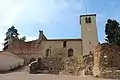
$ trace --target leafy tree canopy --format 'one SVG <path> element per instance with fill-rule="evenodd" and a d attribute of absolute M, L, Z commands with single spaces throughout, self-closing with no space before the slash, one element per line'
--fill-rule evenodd
<path fill-rule="evenodd" d="M 18 37 L 19 34 L 17 28 L 16 30 L 14 26 L 11 27 L 11 29 L 10 27 L 6 33 L 6 37 L 5 40 L 7 40 L 12 37 Z"/>
<path fill-rule="evenodd" d="M 115 21 L 117 20 L 108 19 L 106 25 L 105 24 L 105 29 L 106 39 L 105 40 L 109 43 L 116 44 L 120 46 L 120 27 L 119 22 Z"/>
<path fill-rule="evenodd" d="M 14 38 L 12 37 L 17 38 L 18 38 L 18 34 L 19 35 L 17 28 L 16 30 L 14 26 L 12 26 L 7 30 L 6 34 L 6 38 L 3 40 L 6 42 L 3 43 L 4 47 L 3 50 L 7 49 L 8 47 L 10 38 Z"/>

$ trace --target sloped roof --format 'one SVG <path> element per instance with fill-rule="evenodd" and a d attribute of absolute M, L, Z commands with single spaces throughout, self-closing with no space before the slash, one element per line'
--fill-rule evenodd
<path fill-rule="evenodd" d="M 47 41 L 82 41 L 82 39 L 78 39 L 80 38 L 76 39 L 47 39 Z"/>

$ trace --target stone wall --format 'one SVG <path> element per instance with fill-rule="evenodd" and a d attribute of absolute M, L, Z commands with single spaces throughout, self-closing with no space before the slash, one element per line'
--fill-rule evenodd
<path fill-rule="evenodd" d="M 72 57 L 74 56 L 68 58 L 65 54 L 66 54 L 66 50 L 68 49 L 63 48 L 59 48 L 61 49 L 57 49 L 55 52 L 54 51 L 50 57 L 43 58 L 43 63 L 48 66 L 49 69 L 50 67 L 49 72 L 51 74 L 55 74 L 59 75 L 57 74 L 62 75 L 72 75 L 76 76 L 81 75 L 81 71 L 83 67 L 82 62 L 83 58 L 82 60 L 82 56 L 76 56 Z"/>
<path fill-rule="evenodd" d="M 116 45 L 105 43 L 101 44 L 99 44 L 95 47 L 94 52 L 94 60 L 93 75 L 96 76 L 106 76 L 107 74 L 107 78 L 109 76 L 109 77 L 116 76 L 116 74 L 114 74 L 110 75 L 110 73 L 108 74 L 107 72 L 111 71 L 109 72 L 113 73 L 118 70 L 120 69 L 120 61 L 119 63 L 120 59 L 120 47 L 119 47 Z"/>
<path fill-rule="evenodd" d="M 88 53 L 90 54 L 86 55 L 84 55 L 83 58 L 83 62 L 84 68 L 83 73 L 84 71 L 84 75 L 93 75 L 93 71 L 92 73 L 94 62 L 94 58 L 93 54 Z"/>
<path fill-rule="evenodd" d="M 73 49 L 73 55 L 76 56 L 81 56 L 82 54 L 82 41 L 80 40 L 66 40 L 66 47 L 63 46 L 64 40 L 45 40 L 47 41 L 42 41 L 41 43 L 43 51 L 43 53 L 47 53 L 46 52 L 47 49 L 51 49 L 51 53 L 52 53 L 57 49 L 66 48 L 66 55 L 68 58 L 67 54 L 69 49 Z"/>
<path fill-rule="evenodd" d="M 33 58 L 37 58 L 43 55 L 42 53 L 42 49 L 41 45 L 39 45 L 37 40 L 26 42 L 18 40 L 15 40 L 9 45 L 7 50 L 4 50 L 10 52 L 24 59 L 25 59 L 25 64 L 27 65 L 30 59 Z"/>
<path fill-rule="evenodd" d="M 25 64 L 28 63 L 31 58 L 45 57 L 46 55 L 47 48 L 48 49 L 52 50 L 51 51 L 51 53 L 56 52 L 56 50 L 58 50 L 62 48 L 65 48 L 66 49 L 65 56 L 68 57 L 68 51 L 69 49 L 73 49 L 73 54 L 74 56 L 78 56 L 82 55 L 82 43 L 81 39 L 70 39 L 66 40 L 68 39 L 62 40 L 63 39 L 58 40 L 60 39 L 56 40 L 58 39 L 54 40 L 56 39 L 52 40 L 39 40 L 39 39 L 37 40 L 25 42 L 17 39 L 14 39 L 12 43 L 9 45 L 7 50 L 4 50 L 10 52 L 17 55 L 18 56 L 19 56 L 24 59 L 25 59 Z M 64 42 L 65 41 L 66 41 L 66 45 L 65 47 L 63 46 Z"/>

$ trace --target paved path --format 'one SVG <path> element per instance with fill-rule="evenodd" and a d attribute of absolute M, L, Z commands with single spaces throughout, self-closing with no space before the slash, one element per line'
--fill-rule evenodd
<path fill-rule="evenodd" d="M 1 74 L 0 75 L 0 80 L 113 80 L 111 79 L 105 79 L 97 78 L 90 76 L 85 77 L 84 75 L 84 77 L 76 76 L 70 76 L 56 75 L 42 74 L 31 74 L 24 72 L 13 72 L 15 73 Z M 117 78 L 116 80 L 118 80 Z"/>

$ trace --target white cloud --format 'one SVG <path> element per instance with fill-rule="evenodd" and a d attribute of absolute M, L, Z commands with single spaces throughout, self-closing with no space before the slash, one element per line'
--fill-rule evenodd
<path fill-rule="evenodd" d="M 19 16 L 17 16 L 16 24 L 17 23 L 24 23 L 35 22 L 45 24 L 52 24 L 53 22 L 60 21 L 61 19 L 63 20 L 67 18 L 70 19 L 68 18 L 72 17 L 71 13 L 75 12 L 73 10 L 83 11 L 81 10 L 84 8 L 84 4 L 82 0 L 77 1 L 75 0 L 41 0 L 27 1 L 29 0 L 25 1 L 22 5 L 22 9 L 20 13 L 19 11 Z"/>
<path fill-rule="evenodd" d="M 25 1 L 22 5 L 22 9 L 20 13 L 19 11 L 19 16 L 15 17 L 17 18 L 15 22 L 18 23 L 34 22 L 42 23 L 46 24 L 51 22 L 53 20 L 58 18 L 55 18 L 59 16 L 58 15 L 61 10 L 66 8 L 67 7 L 67 3 L 63 2 L 65 1 L 60 1 L 62 2 L 61 4 L 57 4 L 55 0 L 35 0 L 33 1 Z"/>
<path fill-rule="evenodd" d="M 84 6 L 84 4 L 82 0 L 76 1 L 78 0 L 33 0 L 35 1 L 29 0 L 3 0 L 5 1 L 1 0 L 0 1 L 0 22 L 3 24 L 0 24 L 0 26 L 10 26 L 14 24 L 23 24 L 27 22 L 27 23 L 32 22 L 37 22 L 46 24 L 49 23 L 53 22 L 60 19 L 62 17 L 64 18 L 66 15 L 65 16 L 61 13 L 67 12 L 68 15 L 71 13 L 69 12 L 76 9 L 77 10 L 82 10 Z M 66 17 L 70 18 L 69 17 L 69 16 Z"/>
<path fill-rule="evenodd" d="M 2 26 L 8 26 L 11 25 L 15 17 L 14 15 L 16 15 L 16 11 L 19 11 L 19 9 L 18 6 L 20 5 L 20 3 L 22 0 L 17 0 L 17 1 L 16 0 L 0 0 L 0 22 L 1 22 L 0 27 L 2 27 Z M 19 1 L 17 2 L 17 1 Z M 20 2 L 18 3 L 18 2 Z M 15 8 L 17 8 L 15 9 Z"/>
<path fill-rule="evenodd" d="M 3 42 L 5 34 L 4 34 L 11 25 L 16 25 L 16 26 L 18 25 L 17 29 L 22 28 L 29 30 L 27 29 L 30 27 L 26 26 L 18 26 L 22 24 L 24 25 L 25 24 L 35 23 L 48 24 L 52 24 L 56 22 L 64 22 L 68 20 L 72 20 L 76 18 L 76 16 L 74 16 L 74 10 L 77 11 L 81 11 L 84 7 L 84 5 L 83 0 L 78 0 L 80 1 L 76 0 L 0 0 L 0 44 Z M 34 39 L 34 38 L 30 36 L 29 37 L 25 36 L 29 39 L 28 40 Z M 1 45 L 0 45 L 0 49 L 1 49 Z M 25 28 L 26 27 L 28 28 Z M 1 37 L 2 36 L 4 37 Z"/>

